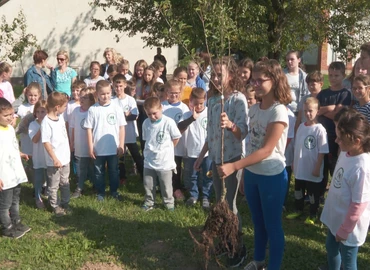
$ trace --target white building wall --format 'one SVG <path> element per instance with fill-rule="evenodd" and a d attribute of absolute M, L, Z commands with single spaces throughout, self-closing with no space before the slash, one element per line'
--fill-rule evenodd
<path fill-rule="evenodd" d="M 93 9 L 89 4 L 90 0 L 66 0 L 62 1 L 52 0 L 11 0 L 0 8 L 0 16 L 6 15 L 8 23 L 12 21 L 22 7 L 26 18 L 28 27 L 27 32 L 36 35 L 38 44 L 49 54 L 48 62 L 52 65 L 56 66 L 56 53 L 61 49 L 67 49 L 70 54 L 70 66 L 76 66 L 81 68 L 80 76 L 88 76 L 89 62 L 96 60 L 100 62 L 104 62 L 103 54 L 105 47 L 111 47 L 116 49 L 126 59 L 130 62 L 130 70 L 133 71 L 133 67 L 136 61 L 140 59 L 145 59 L 150 65 L 156 52 L 156 48 L 143 48 L 145 45 L 139 35 L 132 37 L 128 37 L 123 35 L 117 44 L 115 40 L 115 32 L 103 31 L 91 31 L 93 25 L 91 21 L 92 17 L 104 18 L 110 15 L 101 10 Z M 168 74 L 172 74 L 177 65 L 178 59 L 178 46 L 170 48 L 162 48 L 162 54 L 167 58 L 167 66 Z M 27 70 L 33 63 L 32 56 L 34 49 L 23 58 L 24 69 Z M 21 63 L 13 63 L 14 67 L 13 77 L 22 77 Z"/>

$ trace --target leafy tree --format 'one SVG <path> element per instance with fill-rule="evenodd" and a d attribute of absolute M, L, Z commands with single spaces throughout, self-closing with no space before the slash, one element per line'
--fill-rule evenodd
<path fill-rule="evenodd" d="M 104 10 L 113 9 L 117 11 L 118 16 L 109 15 L 105 21 L 94 17 L 94 30 L 114 30 L 131 36 L 139 33 L 143 34 L 143 40 L 147 46 L 160 46 L 167 47 L 180 43 L 189 51 L 195 48 L 206 48 L 208 43 L 208 47 L 211 52 L 219 49 L 220 40 L 219 31 L 215 31 L 221 27 L 225 28 L 224 39 L 231 49 L 244 51 L 247 55 L 257 58 L 263 55 L 267 55 L 271 58 L 279 59 L 284 52 L 290 49 L 303 50 L 314 44 L 318 45 L 327 40 L 333 45 L 335 50 L 345 55 L 352 55 L 358 50 L 359 44 L 364 42 L 364 33 L 369 31 L 369 21 L 363 20 L 370 10 L 370 1 L 366 0 L 297 0 L 293 1 L 283 0 L 194 0 L 146 0 L 142 1 L 130 0 L 95 0 L 90 4 Z"/>
<path fill-rule="evenodd" d="M 22 59 L 25 53 L 31 48 L 36 46 L 37 40 L 33 34 L 27 33 L 27 22 L 24 14 L 22 10 L 20 10 L 17 17 L 15 17 L 11 23 L 8 23 L 5 16 L 1 17 L 0 35 L 1 57 L 2 60 L 9 59 L 14 62 L 20 60 L 22 64 Z M 23 70 L 23 64 L 22 67 Z"/>

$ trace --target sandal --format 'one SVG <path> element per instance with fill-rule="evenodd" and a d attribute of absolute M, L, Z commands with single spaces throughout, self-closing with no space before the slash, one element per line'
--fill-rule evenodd
<path fill-rule="evenodd" d="M 248 263 L 244 269 L 245 270 L 266 270 L 268 269 L 263 266 L 265 265 L 260 266 L 259 267 L 256 261 L 250 261 L 252 262 Z"/>

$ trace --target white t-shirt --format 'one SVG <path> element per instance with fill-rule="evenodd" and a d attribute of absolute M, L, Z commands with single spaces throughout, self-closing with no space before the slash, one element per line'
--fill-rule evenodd
<path fill-rule="evenodd" d="M 0 82 L 0 91 L 1 89 L 3 93 L 3 97 L 8 100 L 11 104 L 15 101 L 15 98 L 13 88 L 9 81 L 2 81 L 4 82 Z"/>
<path fill-rule="evenodd" d="M 318 157 L 318 153 L 326 154 L 324 153 L 329 153 L 329 149 L 327 141 L 327 134 L 325 129 L 320 123 L 310 126 L 306 126 L 304 122 L 298 128 L 295 140 L 294 153 L 294 174 L 296 179 L 309 181 L 318 183 L 322 181 L 323 177 L 323 170 L 324 162 L 322 162 L 320 173 L 319 177 L 312 176 L 312 172 L 315 167 Z"/>
<path fill-rule="evenodd" d="M 46 163 L 45 152 L 41 137 L 37 144 L 32 142 L 32 143 L 33 148 L 32 153 L 33 169 L 47 168 Z M 35 120 L 30 123 L 29 128 L 29 137 L 32 141 L 33 138 L 41 128 L 41 125 Z"/>
<path fill-rule="evenodd" d="M 183 120 L 183 114 L 189 111 L 189 110 L 188 106 L 184 103 L 180 101 L 181 102 L 171 104 L 170 105 L 168 101 L 164 101 L 163 103 L 162 101 L 163 109 L 163 114 L 171 118 L 175 121 L 176 124 Z M 183 134 L 183 135 L 179 141 L 175 148 L 175 156 L 179 156 L 182 157 L 186 156 L 186 149 L 185 144 L 186 138 L 186 134 Z"/>
<path fill-rule="evenodd" d="M 94 151 L 97 156 L 102 156 L 117 155 L 117 148 L 119 144 L 119 131 L 120 127 L 126 125 L 126 121 L 124 116 L 120 108 L 118 107 L 116 102 L 112 102 L 108 105 L 102 106 L 98 103 L 97 103 L 90 107 L 88 111 L 88 115 L 85 121 L 84 127 L 87 128 L 92 129 L 93 142 L 94 146 Z"/>
<path fill-rule="evenodd" d="M 129 81 L 133 78 L 132 77 L 131 75 L 127 73 L 127 74 L 124 75 L 127 81 Z"/>
<path fill-rule="evenodd" d="M 70 123 L 72 115 L 72 111 L 73 112 L 75 108 L 80 107 L 80 103 L 76 103 L 76 101 L 74 100 L 72 100 L 68 102 L 67 107 L 64 113 L 64 118 L 65 122 L 68 122 L 69 129 L 68 131 L 68 135 L 71 136 L 72 128 L 71 130 Z"/>
<path fill-rule="evenodd" d="M 293 112 L 287 107 L 288 117 L 289 121 L 289 125 L 287 138 L 292 140 L 290 142 L 286 147 L 285 152 L 286 163 L 286 166 L 291 166 L 293 162 L 294 156 L 294 128 L 296 120 L 296 118 Z"/>
<path fill-rule="evenodd" d="M 117 98 L 112 99 L 112 101 L 117 103 L 118 107 L 122 110 L 123 114 L 124 114 L 129 111 L 134 115 L 139 115 L 139 112 L 137 107 L 136 100 L 132 97 L 126 94 L 125 98 L 121 99 Z M 137 127 L 136 120 L 134 121 L 127 121 L 126 120 L 127 124 L 125 128 L 125 143 L 136 143 L 136 138 L 139 136 Z"/>
<path fill-rule="evenodd" d="M 144 167 L 147 168 L 160 171 L 165 171 L 172 170 L 176 168 L 176 164 L 174 158 L 174 149 L 173 140 L 181 137 L 181 134 L 174 120 L 162 114 L 162 119 L 153 123 L 149 118 L 145 119 L 142 129 L 143 131 L 143 140 L 147 142 L 145 143 L 144 156 Z"/>
<path fill-rule="evenodd" d="M 70 130 L 74 129 L 74 141 L 75 143 L 74 148 L 74 152 L 75 156 L 80 157 L 89 157 L 89 153 L 87 137 L 87 130 L 84 126 L 85 121 L 86 117 L 87 119 L 88 111 L 82 111 L 81 107 L 76 107 L 78 108 L 75 108 L 71 115 L 71 119 L 69 124 Z"/>
<path fill-rule="evenodd" d="M 46 116 L 45 116 L 41 124 L 41 130 L 42 144 L 47 142 L 51 144 L 54 153 L 63 166 L 69 164 L 70 160 L 70 151 L 69 142 L 66 129 L 64 118 L 61 116 L 59 116 L 58 120 L 53 120 Z M 46 165 L 49 167 L 53 167 L 54 163 L 52 159 L 45 149 L 43 150 L 45 151 Z"/>
<path fill-rule="evenodd" d="M 5 190 L 15 187 L 21 183 L 27 182 L 27 177 L 23 167 L 20 155 L 18 141 L 17 141 L 14 129 L 10 124 L 6 127 L 0 126 L 0 178 L 3 182 L 3 186 L 2 189 Z"/>
<path fill-rule="evenodd" d="M 105 80 L 105 78 L 101 76 L 99 76 L 95 79 L 90 78 L 92 77 L 85 78 L 84 81 L 88 88 L 89 87 L 95 87 L 98 81 Z"/>
<path fill-rule="evenodd" d="M 337 162 L 329 190 L 321 216 L 320 220 L 327 226 L 333 235 L 335 235 L 344 221 L 347 214 L 348 209 L 351 202 L 358 203 L 370 202 L 370 153 L 365 153 L 355 156 L 350 156 L 345 152 L 341 152 Z M 361 246 L 365 241 L 369 227 L 370 213 L 370 203 L 369 203 L 359 219 L 353 230 L 345 241 L 341 242 L 347 246 Z"/>
<path fill-rule="evenodd" d="M 162 78 L 158 77 L 156 80 L 156 82 L 160 82 L 160 83 L 164 84 L 164 82 Z"/>
<path fill-rule="evenodd" d="M 281 173 L 285 167 L 285 158 L 284 154 L 287 140 L 288 127 L 289 123 L 287 108 L 283 104 L 275 103 L 269 108 L 265 110 L 260 109 L 260 104 L 252 105 L 249 111 L 250 123 L 250 139 L 247 148 L 246 156 L 247 156 L 261 148 L 263 146 L 266 134 L 268 124 L 278 122 L 286 123 L 286 126 L 278 142 L 270 156 L 260 162 L 246 168 L 255 174 L 264 175 L 275 175 Z"/>
<path fill-rule="evenodd" d="M 32 142 L 27 134 L 22 133 L 20 134 L 21 152 L 22 152 L 28 155 L 32 155 L 33 148 L 32 143 Z M 34 107 L 34 105 L 30 105 L 29 103 L 24 103 L 19 106 L 17 114 L 21 119 L 27 115 L 33 113 Z"/>
<path fill-rule="evenodd" d="M 194 122 L 190 124 L 186 131 L 186 144 L 185 142 L 187 153 L 187 157 L 196 158 L 198 157 L 201 151 L 206 140 L 207 134 L 207 108 L 205 108 Z M 190 110 L 183 115 L 184 120 L 189 119 L 193 114 Z M 208 156 L 208 153 L 204 156 Z"/>

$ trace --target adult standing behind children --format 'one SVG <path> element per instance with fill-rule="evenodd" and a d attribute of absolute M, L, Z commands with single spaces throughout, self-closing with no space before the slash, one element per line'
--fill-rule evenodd
<path fill-rule="evenodd" d="M 105 63 L 101 64 L 100 69 L 100 76 L 105 77 L 103 78 L 108 79 L 109 77 L 108 73 L 107 72 L 109 66 L 112 65 L 116 64 L 118 63 L 118 59 L 119 57 L 116 50 L 112 48 L 107 47 L 104 51 L 103 56 L 105 59 L 106 60 Z"/>
<path fill-rule="evenodd" d="M 242 140 L 246 137 L 248 130 L 247 121 L 248 113 L 247 102 L 245 96 L 237 90 L 241 87 L 241 83 L 238 73 L 238 68 L 234 60 L 228 57 L 215 60 L 213 64 L 214 68 L 212 72 L 210 89 L 213 93 L 211 98 L 208 100 L 207 137 L 200 154 L 194 165 L 194 169 L 200 170 L 205 154 L 209 151 L 209 158 L 212 162 L 213 184 L 217 201 L 220 201 L 222 192 L 221 179 L 222 175 L 218 173 L 216 166 L 221 164 L 222 160 L 222 151 L 223 153 L 223 162 L 227 164 L 240 160 L 242 153 Z M 238 188 L 241 178 L 242 173 L 241 169 L 235 170 L 224 179 L 227 190 L 226 197 L 230 210 L 238 217 L 240 234 L 242 227 L 242 222 L 236 204 L 236 200 Z M 232 258 L 228 261 L 229 266 L 237 267 L 243 262 L 246 255 L 246 250 L 244 245 L 240 245 L 239 247 L 235 247 L 237 251 Z M 221 128 L 224 128 L 224 145 L 223 150 L 221 147 Z M 221 111 L 221 99 L 224 98 L 224 112 Z"/>
<path fill-rule="evenodd" d="M 268 270 L 280 270 L 284 251 L 284 234 L 282 224 L 282 214 L 287 185 L 287 174 L 285 168 L 285 161 L 284 152 L 287 140 L 288 124 L 288 113 L 286 107 L 291 101 L 289 85 L 280 65 L 276 60 L 265 60 L 256 63 L 253 69 L 250 83 L 254 86 L 256 97 L 261 99 L 260 103 L 252 106 L 249 111 L 250 123 L 250 138 L 245 158 L 237 161 L 226 163 L 218 168 L 218 173 L 226 178 L 226 184 L 228 176 L 245 167 L 244 185 L 246 198 L 251 211 L 254 228 L 254 260 L 247 265 L 245 269 L 249 270 L 260 269 L 264 266 L 265 260 L 267 243 L 269 242 L 269 257 Z"/>
<path fill-rule="evenodd" d="M 57 60 L 58 66 L 52 70 L 51 77 L 52 75 L 52 81 L 54 82 L 55 90 L 55 91 L 59 92 L 64 93 L 69 97 L 71 96 L 71 87 L 72 83 L 76 80 L 77 74 L 77 72 L 72 68 L 68 67 L 69 60 L 69 56 L 68 52 L 64 50 L 60 50 L 57 54 Z"/>
<path fill-rule="evenodd" d="M 98 102 L 89 108 L 87 117 L 83 126 L 87 129 L 87 138 L 90 157 L 94 159 L 95 173 L 96 178 L 95 186 L 97 190 L 97 201 L 103 201 L 105 196 L 105 177 L 106 165 L 108 169 L 110 189 L 111 196 L 118 200 L 122 200 L 121 196 L 118 192 L 119 182 L 118 155 L 124 155 L 125 130 L 126 120 L 121 110 L 116 103 L 111 101 L 111 84 L 107 81 L 99 81 L 96 86 L 96 94 L 98 98 Z"/>
<path fill-rule="evenodd" d="M 291 109 L 294 113 L 298 113 L 298 105 L 302 97 L 308 94 L 308 88 L 305 79 L 307 74 L 300 68 L 301 58 L 299 52 L 292 50 L 287 53 L 286 56 L 287 68 L 283 71 L 286 75 L 291 91 L 291 95 L 292 101 L 290 104 Z"/>
<path fill-rule="evenodd" d="M 50 69 L 52 69 L 53 68 L 49 65 L 47 63 L 48 54 L 45 51 L 41 50 L 36 50 L 33 55 L 34 65 L 28 69 L 24 76 L 24 87 L 26 87 L 32 82 L 36 82 L 40 84 L 42 92 L 42 99 L 46 101 L 48 94 L 50 94 L 54 89 L 54 87 L 53 82 L 51 76 L 46 73 L 46 72 L 42 69 L 46 67 Z"/>
<path fill-rule="evenodd" d="M 322 182 L 322 195 L 324 194 L 328 180 L 328 172 L 332 176 L 338 156 L 338 144 L 334 141 L 336 141 L 335 125 L 333 120 L 338 111 L 344 106 L 351 106 L 351 92 L 343 87 L 342 82 L 345 76 L 345 66 L 343 62 L 332 62 L 329 66 L 328 70 L 329 76 L 330 87 L 322 91 L 316 96 L 319 101 L 320 107 L 318 114 L 318 120 L 325 128 L 328 136 L 329 154 L 325 155 L 324 160 L 324 179 Z"/>

